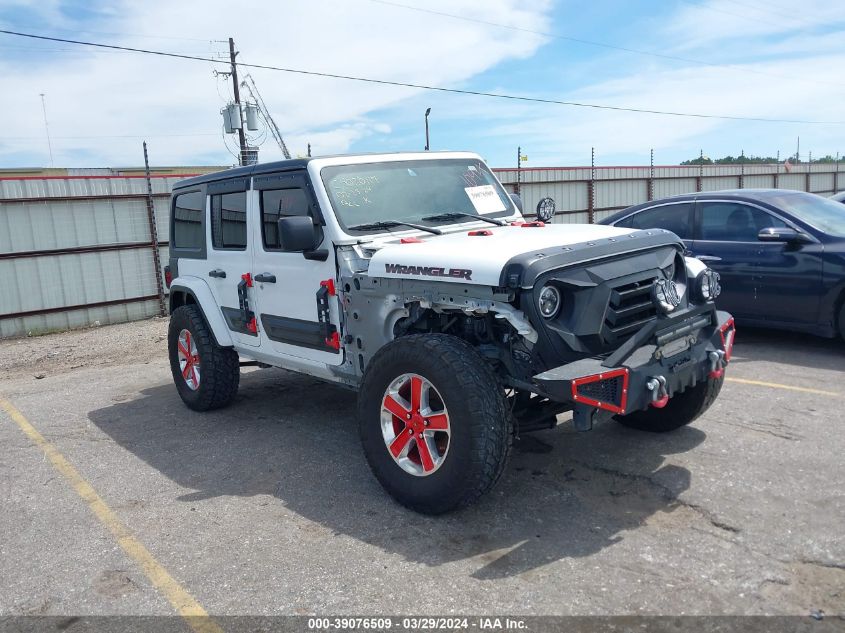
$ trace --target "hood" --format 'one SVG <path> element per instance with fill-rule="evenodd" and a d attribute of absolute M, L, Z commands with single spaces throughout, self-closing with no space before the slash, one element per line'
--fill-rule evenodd
<path fill-rule="evenodd" d="M 646 232 L 608 226 L 576 224 L 551 224 L 543 226 L 490 226 L 484 229 L 463 230 L 438 236 L 432 235 L 420 236 L 418 241 L 407 243 L 392 242 L 385 245 L 374 254 L 370 262 L 368 274 L 375 277 L 426 279 L 455 283 L 469 283 L 499 287 L 503 269 L 510 263 L 533 258 L 551 258 L 557 250 L 572 251 L 574 246 L 598 246 L 600 242 L 608 246 L 619 245 L 618 252 L 625 251 L 628 244 L 617 239 L 630 235 L 639 235 Z M 582 260 L 591 259 L 590 254 L 578 248 L 578 257 Z"/>

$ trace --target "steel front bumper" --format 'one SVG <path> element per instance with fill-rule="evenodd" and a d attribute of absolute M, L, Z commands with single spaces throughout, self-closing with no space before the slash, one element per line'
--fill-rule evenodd
<path fill-rule="evenodd" d="M 721 377 L 731 356 L 735 332 L 734 321 L 729 313 L 718 311 L 711 305 L 688 309 L 670 318 L 659 319 L 643 329 L 608 357 L 584 359 L 555 368 L 534 376 L 534 383 L 546 395 L 555 400 L 572 403 L 578 421 L 578 413 L 592 415 L 600 410 L 621 415 L 650 407 L 663 407 L 673 395 L 708 379 Z"/>

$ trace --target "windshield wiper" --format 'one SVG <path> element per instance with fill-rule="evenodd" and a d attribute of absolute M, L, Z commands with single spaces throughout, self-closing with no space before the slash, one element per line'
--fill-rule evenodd
<path fill-rule="evenodd" d="M 433 227 L 429 227 L 413 223 L 401 221 L 381 221 L 377 222 L 356 225 L 349 227 L 349 230 L 366 230 L 387 229 L 401 226 L 405 226 L 439 235 L 443 234 L 441 230 Z"/>
<path fill-rule="evenodd" d="M 506 221 L 501 220 L 467 212 L 446 212 L 440 214 L 422 217 L 421 219 L 427 221 L 440 221 L 453 220 L 465 217 L 471 218 L 494 224 L 500 226 L 504 226 L 508 224 Z"/>

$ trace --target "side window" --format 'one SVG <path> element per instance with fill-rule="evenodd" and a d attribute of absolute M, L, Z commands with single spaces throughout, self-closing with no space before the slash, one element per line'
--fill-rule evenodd
<path fill-rule="evenodd" d="M 700 202 L 699 207 L 701 211 L 701 239 L 709 241 L 756 242 L 758 233 L 761 229 L 771 227 L 782 228 L 787 226 L 783 221 L 760 209 L 742 203 L 724 202 Z"/>
<path fill-rule="evenodd" d="M 203 248 L 205 236 L 203 231 L 204 197 L 201 191 L 199 191 L 176 195 L 174 206 L 173 234 L 172 239 L 174 248 L 199 249 Z"/>
<path fill-rule="evenodd" d="M 692 216 L 693 202 L 681 203 L 664 205 L 644 210 L 632 216 L 631 228 L 642 229 L 662 228 L 671 231 L 683 239 L 692 240 Z"/>
<path fill-rule="evenodd" d="M 282 189 L 262 190 L 260 199 L 262 222 L 262 233 L 263 243 L 266 250 L 278 250 L 280 247 L 277 222 L 280 217 L 299 216 L 309 216 L 309 207 L 307 193 L 299 187 Z"/>
<path fill-rule="evenodd" d="M 246 205 L 246 192 L 231 193 L 211 195 L 211 220 L 212 242 L 213 247 L 217 249 L 224 249 L 245 250 L 247 243 Z"/>

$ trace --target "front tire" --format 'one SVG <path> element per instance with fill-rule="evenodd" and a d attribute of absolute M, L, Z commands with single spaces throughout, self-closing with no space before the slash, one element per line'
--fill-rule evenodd
<path fill-rule="evenodd" d="M 705 412 L 713 403 L 717 397 L 722 387 L 724 376 L 717 379 L 709 379 L 670 398 L 666 406 L 661 409 L 657 408 L 650 408 L 644 411 L 637 411 L 624 416 L 614 416 L 615 420 L 623 425 L 634 429 L 659 433 L 671 431 L 689 424 Z"/>
<path fill-rule="evenodd" d="M 358 398 L 359 430 L 365 456 L 375 476 L 386 490 L 402 505 L 424 514 L 439 514 L 468 505 L 492 488 L 503 472 L 511 447 L 512 423 L 503 390 L 491 368 L 472 346 L 456 337 L 438 334 L 404 336 L 386 345 L 373 358 L 364 376 Z"/>
<path fill-rule="evenodd" d="M 233 349 L 217 345 L 197 305 L 190 304 L 178 307 L 171 315 L 168 333 L 168 345 L 172 376 L 180 397 L 189 408 L 198 411 L 206 411 L 226 406 L 233 401 L 237 393 L 239 382 L 239 356 Z"/>

